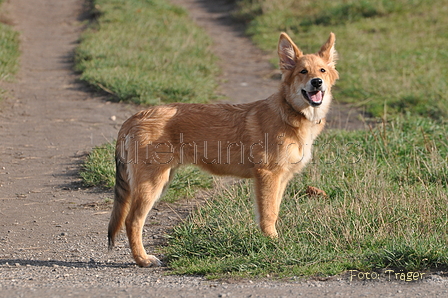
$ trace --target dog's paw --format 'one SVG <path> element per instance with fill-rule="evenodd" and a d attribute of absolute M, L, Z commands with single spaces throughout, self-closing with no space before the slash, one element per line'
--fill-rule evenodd
<path fill-rule="evenodd" d="M 275 226 L 265 227 L 262 226 L 261 228 L 264 235 L 273 239 L 279 238 L 278 237 L 278 233 L 276 229 L 275 230 Z"/>
<path fill-rule="evenodd" d="M 137 265 L 141 267 L 158 267 L 162 266 L 162 262 L 156 257 L 152 255 L 147 255 L 149 256 L 145 259 L 137 261 Z"/>

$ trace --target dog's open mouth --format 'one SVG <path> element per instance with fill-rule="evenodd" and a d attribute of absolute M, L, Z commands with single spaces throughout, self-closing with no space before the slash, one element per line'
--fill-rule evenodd
<path fill-rule="evenodd" d="M 322 103 L 325 92 L 323 91 L 313 91 L 309 92 L 303 89 L 302 90 L 302 94 L 304 97 L 304 98 L 308 100 L 311 106 L 318 106 Z"/>

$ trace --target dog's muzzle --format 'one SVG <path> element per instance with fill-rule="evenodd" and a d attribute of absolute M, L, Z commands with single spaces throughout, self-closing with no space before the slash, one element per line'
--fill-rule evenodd
<path fill-rule="evenodd" d="M 313 78 L 315 79 L 311 79 L 310 83 L 312 87 L 313 91 L 308 91 L 304 89 L 302 89 L 302 94 L 305 99 L 309 102 L 311 106 L 316 107 L 322 104 L 325 93 L 325 91 L 322 91 L 323 80 L 319 78 Z"/>

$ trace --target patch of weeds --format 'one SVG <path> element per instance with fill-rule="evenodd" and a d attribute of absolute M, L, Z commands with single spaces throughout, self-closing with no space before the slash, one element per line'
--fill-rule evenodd
<path fill-rule="evenodd" d="M 106 143 L 100 146 L 95 147 L 88 155 L 86 159 L 80 172 L 80 175 L 84 182 L 88 186 L 100 186 L 108 188 L 112 188 L 115 183 L 115 161 L 114 157 L 115 151 L 115 142 L 111 143 Z"/>

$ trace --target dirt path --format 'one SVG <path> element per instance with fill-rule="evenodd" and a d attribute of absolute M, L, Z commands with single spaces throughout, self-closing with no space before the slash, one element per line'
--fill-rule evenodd
<path fill-rule="evenodd" d="M 411 285 L 391 282 L 386 285 L 350 283 L 347 278 L 325 282 L 281 283 L 269 281 L 226 283 L 207 281 L 200 277 L 164 276 L 165 268 L 144 269 L 134 266 L 124 238 L 113 253 L 108 254 L 106 246 L 106 228 L 110 211 L 103 201 L 113 195 L 100 189 L 82 189 L 77 173 L 81 160 L 91 148 L 115 137 L 120 124 L 136 110 L 136 106 L 111 103 L 95 96 L 79 83 L 72 69 L 72 53 L 82 29 L 82 0 L 8 0 L 4 7 L 21 35 L 21 69 L 15 83 L 2 85 L 9 91 L 10 97 L 0 105 L 0 273 L 0 297 L 79 296 L 148 296 L 169 297 L 178 296 L 189 297 L 204 296 L 211 297 L 238 296 L 295 296 L 303 293 L 307 296 L 345 294 L 352 296 L 364 292 L 400 297 L 423 290 L 429 295 L 445 289 L 445 281 L 433 278 Z M 265 73 L 270 71 L 262 55 L 250 50 L 251 55 L 238 58 L 228 65 L 251 64 L 257 75 L 251 77 L 242 69 L 228 67 L 223 74 L 227 81 L 220 90 L 228 96 L 241 96 L 241 100 L 249 99 L 255 94 L 262 99 L 275 84 L 264 79 Z M 201 13 L 203 17 L 218 20 L 205 22 L 207 30 L 215 30 L 230 39 L 221 41 L 229 47 L 236 40 L 246 47 L 247 40 L 225 22 L 222 25 L 218 15 L 210 12 L 212 1 L 175 1 L 188 7 L 193 13 Z M 157 243 L 169 224 L 188 212 L 193 203 L 187 201 L 181 206 L 175 206 L 176 212 L 161 203 L 150 216 L 161 225 L 148 227 L 157 237 L 145 239 L 150 248 Z"/>
<path fill-rule="evenodd" d="M 222 71 L 220 82 L 219 92 L 235 102 L 248 102 L 267 98 L 270 95 L 277 91 L 279 81 L 270 78 L 275 72 L 262 51 L 255 47 L 248 38 L 244 37 L 244 28 L 233 22 L 229 14 L 234 5 L 233 1 L 223 0 L 210 1 L 184 0 L 171 0 L 172 3 L 183 7 L 189 11 L 191 17 L 199 26 L 203 27 L 214 42 L 213 51 L 220 59 L 220 64 Z"/>

